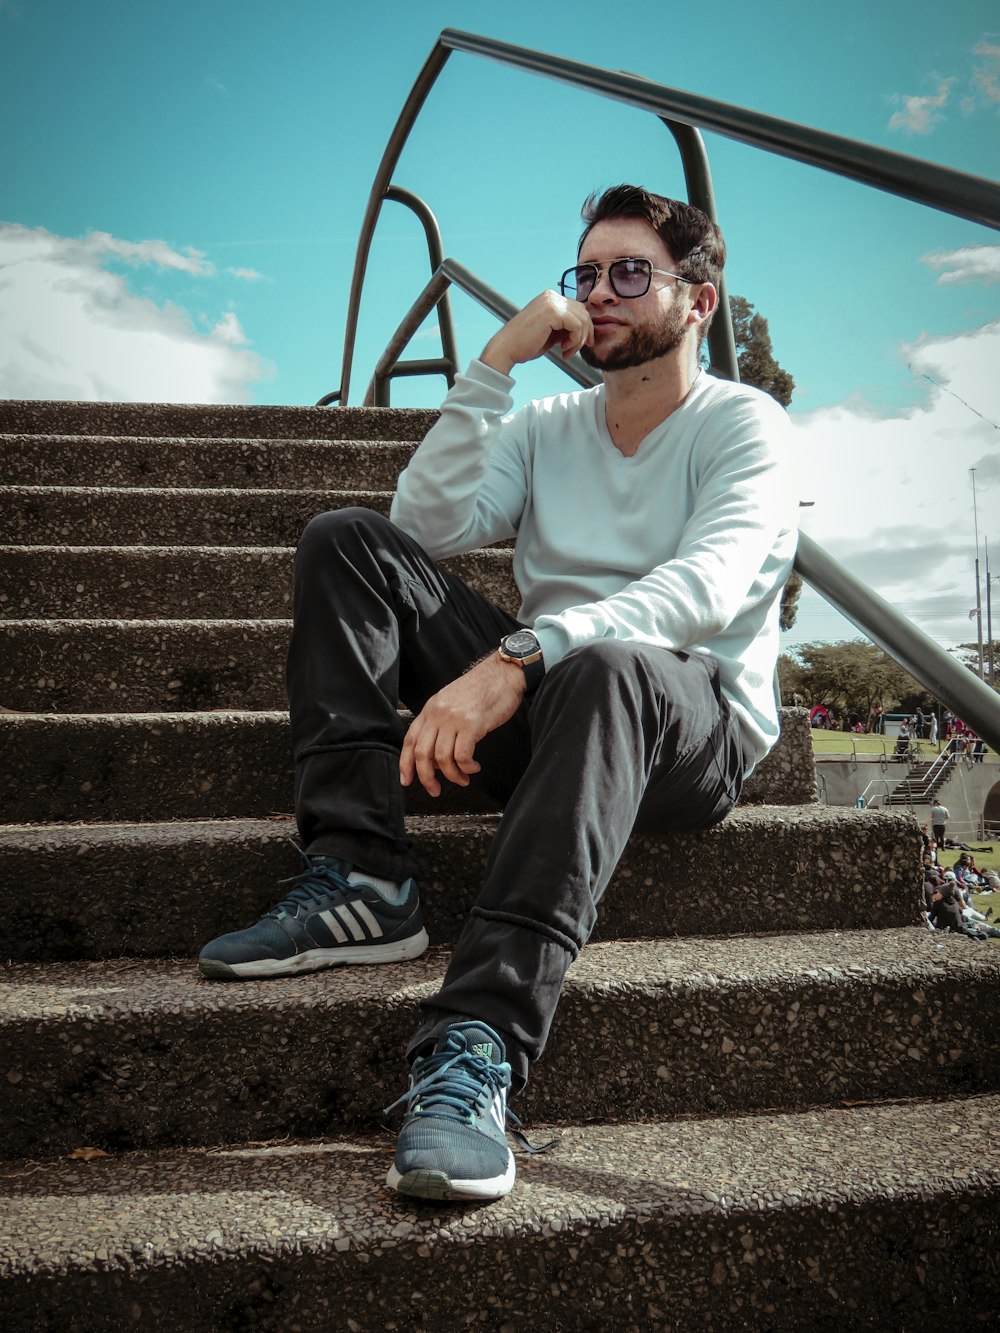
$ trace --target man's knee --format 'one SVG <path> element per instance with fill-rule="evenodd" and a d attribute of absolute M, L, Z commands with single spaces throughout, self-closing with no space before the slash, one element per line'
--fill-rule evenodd
<path fill-rule="evenodd" d="M 350 549 L 360 544 L 366 545 L 393 526 L 389 519 L 375 511 L 361 506 L 353 506 L 323 512 L 310 520 L 302 532 L 298 546 L 299 559 L 308 558 L 314 553 L 328 555 L 332 551 Z"/>
<path fill-rule="evenodd" d="M 687 656 L 660 647 L 608 638 L 595 641 L 572 650 L 546 673 L 546 679 L 558 680 L 572 688 L 585 688 L 594 683 L 612 684 L 616 689 L 630 682 L 638 684 L 652 683 L 658 692 L 668 688 L 671 676 L 682 670 Z"/>

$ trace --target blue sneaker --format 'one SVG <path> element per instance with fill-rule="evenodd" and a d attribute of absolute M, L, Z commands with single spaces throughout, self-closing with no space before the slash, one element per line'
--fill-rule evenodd
<path fill-rule="evenodd" d="M 433 1053 L 413 1061 L 410 1089 L 388 1109 L 405 1102 L 408 1108 L 396 1147 L 394 1164 L 388 1172 L 387 1185 L 403 1194 L 433 1199 L 494 1199 L 508 1194 L 514 1185 L 515 1161 L 506 1140 L 507 1092 L 511 1084 L 511 1072 L 501 1040 L 488 1026 L 474 1020 L 452 1024 L 439 1039 Z"/>
<path fill-rule="evenodd" d="M 292 887 L 285 898 L 252 927 L 218 937 L 205 946 L 197 960 L 201 973 L 208 978 L 230 980 L 288 975 L 344 964 L 372 964 L 414 959 L 426 950 L 429 940 L 423 925 L 416 881 L 410 878 L 402 885 L 400 902 L 392 904 L 372 885 L 348 883 L 351 865 L 333 857 L 306 857 L 307 869 L 291 881 Z"/>

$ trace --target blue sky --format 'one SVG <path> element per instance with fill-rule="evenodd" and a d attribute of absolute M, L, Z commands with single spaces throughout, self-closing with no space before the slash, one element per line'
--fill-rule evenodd
<path fill-rule="evenodd" d="M 0 396 L 310 403 L 337 385 L 351 260 L 372 177 L 403 100 L 442 27 L 452 26 L 600 64 L 991 178 L 1000 176 L 1000 13 L 987 0 L 846 2 L 837 7 L 719 0 L 710 10 L 639 0 L 620 18 L 609 5 L 387 1 L 373 10 L 305 0 L 276 5 L 255 0 L 0 0 Z M 945 643 L 969 636 L 973 600 L 970 467 L 976 466 L 981 535 L 992 539 L 999 571 L 1000 422 L 1000 240 L 996 233 L 707 135 L 734 290 L 768 316 L 776 354 L 798 382 L 792 414 L 802 434 L 809 531 Z M 673 141 L 653 117 L 461 54 L 450 57 L 395 175 L 435 208 L 449 252 L 520 304 L 553 281 L 573 257 L 580 201 L 593 188 L 626 178 L 670 194 L 684 189 Z M 426 278 L 419 229 L 400 207 L 387 204 L 374 249 L 351 398 L 358 402 L 382 343 Z M 496 324 L 460 298 L 454 304 L 461 357 L 475 355 Z M 854 632 L 807 597 L 795 638 L 842 638 Z M 520 375 L 520 398 L 562 388 L 557 372 L 542 364 Z M 393 400 L 424 405 L 440 401 L 442 381 L 403 381 Z M 424 331 L 418 351 L 437 351 L 432 329 Z"/>

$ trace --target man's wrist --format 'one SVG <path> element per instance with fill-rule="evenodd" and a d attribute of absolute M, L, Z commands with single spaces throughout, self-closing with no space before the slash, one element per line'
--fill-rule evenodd
<path fill-rule="evenodd" d="M 503 348 L 502 334 L 496 334 L 485 346 L 479 358 L 484 364 L 504 375 L 509 377 L 516 363 L 512 356 Z"/>

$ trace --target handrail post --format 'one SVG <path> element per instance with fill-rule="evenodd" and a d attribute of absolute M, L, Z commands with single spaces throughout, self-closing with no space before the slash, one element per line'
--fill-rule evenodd
<path fill-rule="evenodd" d="M 400 203 L 409 208 L 422 224 L 428 249 L 430 268 L 432 275 L 440 269 L 444 259 L 442 237 L 436 217 L 425 201 L 414 193 L 396 185 L 390 185 L 386 192 L 386 199 Z M 458 358 L 449 289 L 446 284 L 437 304 L 442 356 L 449 366 L 445 373 L 449 389 L 453 386 L 458 367 Z"/>
<path fill-rule="evenodd" d="M 708 155 L 701 132 L 692 125 L 660 116 L 660 120 L 674 137 L 680 154 L 689 201 L 699 208 L 718 226 L 719 221 Z M 740 382 L 737 353 L 726 279 L 722 273 L 719 284 L 719 306 L 708 332 L 707 338 L 713 371 L 734 382 Z"/>
<path fill-rule="evenodd" d="M 362 222 L 348 302 L 340 388 L 318 400 L 321 406 L 338 399 L 342 405 L 347 405 L 362 292 L 371 245 L 384 198 L 392 176 L 415 120 L 451 51 L 439 38 L 432 49 L 404 105 L 385 150 L 374 180 Z"/>

